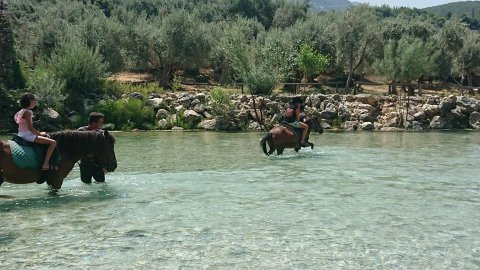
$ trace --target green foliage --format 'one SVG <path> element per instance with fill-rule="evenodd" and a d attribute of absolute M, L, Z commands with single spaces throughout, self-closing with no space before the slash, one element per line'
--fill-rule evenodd
<path fill-rule="evenodd" d="M 133 98 L 128 99 L 124 99 L 113 101 L 107 101 L 100 104 L 94 109 L 103 113 L 107 122 L 115 124 L 116 129 L 122 130 L 143 129 L 153 129 L 155 117 L 153 108 L 149 106 L 145 106 L 143 101 Z"/>
<path fill-rule="evenodd" d="M 14 89 L 23 88 L 25 84 L 24 78 L 19 65 L 16 54 L 14 46 L 13 34 L 11 28 L 10 24 L 6 16 L 2 12 L 0 15 L 0 84 L 4 84 L 6 88 Z"/>
<path fill-rule="evenodd" d="M 66 99 L 65 92 L 65 81 L 57 78 L 52 74 L 52 72 L 44 67 L 38 66 L 36 69 L 31 71 L 27 78 L 27 86 L 28 92 L 33 93 L 39 101 L 39 106 L 45 108 L 50 107 L 60 112 L 63 108 L 63 103 Z"/>
<path fill-rule="evenodd" d="M 429 43 L 426 43 L 419 39 L 417 39 L 412 42 L 408 38 L 404 38 L 399 41 L 391 41 L 385 48 L 384 59 L 376 64 L 377 72 L 385 76 L 390 80 L 397 80 L 404 84 L 408 84 L 417 79 L 421 74 L 426 75 L 435 75 L 435 62 L 440 56 L 433 45 Z"/>
<path fill-rule="evenodd" d="M 172 126 L 181 127 L 186 130 L 196 129 L 197 123 L 192 123 L 188 121 L 187 120 L 184 116 L 183 114 L 177 114 L 173 120 L 175 120 L 169 124 Z"/>
<path fill-rule="evenodd" d="M 106 80 L 103 85 L 103 88 L 106 94 L 111 96 L 120 97 L 125 94 L 130 94 L 135 92 L 140 93 L 145 97 L 152 93 L 164 93 L 165 91 L 164 89 L 159 87 L 157 83 L 138 84 L 124 83 Z"/>
<path fill-rule="evenodd" d="M 243 129 L 242 123 L 238 123 L 235 111 L 235 107 L 231 100 L 230 96 L 224 89 L 220 88 L 214 88 L 211 92 L 211 97 L 210 104 L 212 108 L 212 112 L 216 119 L 218 128 L 222 130 L 234 130 Z"/>
<path fill-rule="evenodd" d="M 314 49 L 310 45 L 304 44 L 301 48 L 297 59 L 300 70 L 304 73 L 305 77 L 310 78 L 321 73 L 325 70 L 329 63 L 329 59 L 328 57 L 314 51 Z"/>
<path fill-rule="evenodd" d="M 176 74 L 175 73 L 173 79 L 171 83 L 171 87 L 172 91 L 177 92 L 181 89 L 181 87 L 182 77 Z"/>
<path fill-rule="evenodd" d="M 379 48 L 382 44 L 379 36 L 380 28 L 378 25 L 378 18 L 368 6 L 364 5 L 360 5 L 360 6 L 349 9 L 340 19 L 336 26 L 336 38 L 337 60 L 337 65 L 345 70 L 348 75 L 348 78 L 346 88 L 349 88 L 349 84 L 352 77 L 358 69 L 374 60 Z"/>
<path fill-rule="evenodd" d="M 82 100 L 90 93 L 98 93 L 101 89 L 103 79 L 107 76 L 107 66 L 103 61 L 102 57 L 98 52 L 98 50 L 92 50 L 83 44 L 75 43 L 65 43 L 55 49 L 49 62 L 49 67 L 58 79 L 65 82 L 66 91 L 65 94 L 68 95 L 68 103 L 75 108 L 82 110 L 83 108 L 79 106 Z"/>

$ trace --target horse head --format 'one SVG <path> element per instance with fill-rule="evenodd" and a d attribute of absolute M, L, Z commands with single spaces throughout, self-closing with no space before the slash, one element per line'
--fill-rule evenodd
<path fill-rule="evenodd" d="M 305 123 L 309 126 L 309 130 L 312 131 L 317 132 L 320 134 L 322 134 L 324 130 L 323 129 L 320 123 L 319 117 L 314 115 L 306 120 Z"/>
<path fill-rule="evenodd" d="M 113 172 L 117 167 L 117 162 L 115 153 L 114 148 L 115 142 L 115 138 L 107 131 L 103 131 L 97 142 L 98 145 L 95 148 L 93 152 L 93 161 L 100 167 L 105 169 L 109 172 Z"/>

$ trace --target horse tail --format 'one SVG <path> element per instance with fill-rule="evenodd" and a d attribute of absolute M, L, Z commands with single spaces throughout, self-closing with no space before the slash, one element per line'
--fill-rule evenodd
<path fill-rule="evenodd" d="M 268 134 L 263 137 L 260 143 L 262 147 L 264 153 L 268 156 L 270 155 L 267 150 L 267 141 L 270 142 L 271 142 L 273 138 L 272 139 L 272 134 L 270 131 Z"/>

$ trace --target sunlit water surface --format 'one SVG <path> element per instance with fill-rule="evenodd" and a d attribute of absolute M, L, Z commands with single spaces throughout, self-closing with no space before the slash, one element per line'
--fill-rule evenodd
<path fill-rule="evenodd" d="M 14 185 L 5 182 L 0 189 L 0 239 L 1 269 L 330 269 L 480 269 L 480 132 L 393 133 L 329 133 L 313 136 L 315 150 L 303 150 L 299 153 L 289 150 L 281 157 L 265 157 L 258 146 L 262 133 L 218 133 L 185 132 L 181 133 L 116 133 L 118 143 L 116 149 L 119 166 L 116 172 L 107 175 L 107 184 L 81 184 L 77 165 L 57 195 L 50 195 L 44 184 Z"/>

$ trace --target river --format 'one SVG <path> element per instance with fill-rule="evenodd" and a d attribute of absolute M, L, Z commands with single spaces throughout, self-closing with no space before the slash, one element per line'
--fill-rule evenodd
<path fill-rule="evenodd" d="M 0 249 L 2 269 L 263 269 L 480 269 L 480 132 L 368 133 L 327 133 L 311 137 L 316 149 L 299 151 L 287 150 L 283 156 L 266 157 L 258 146 L 262 133 L 165 132 L 116 133 L 118 169 L 107 176 L 107 183 L 87 185 L 80 182 L 78 166 L 72 172 L 57 195 L 49 194 L 44 184 L 16 185 L 5 183 L 0 187 L 0 207 Z"/>

